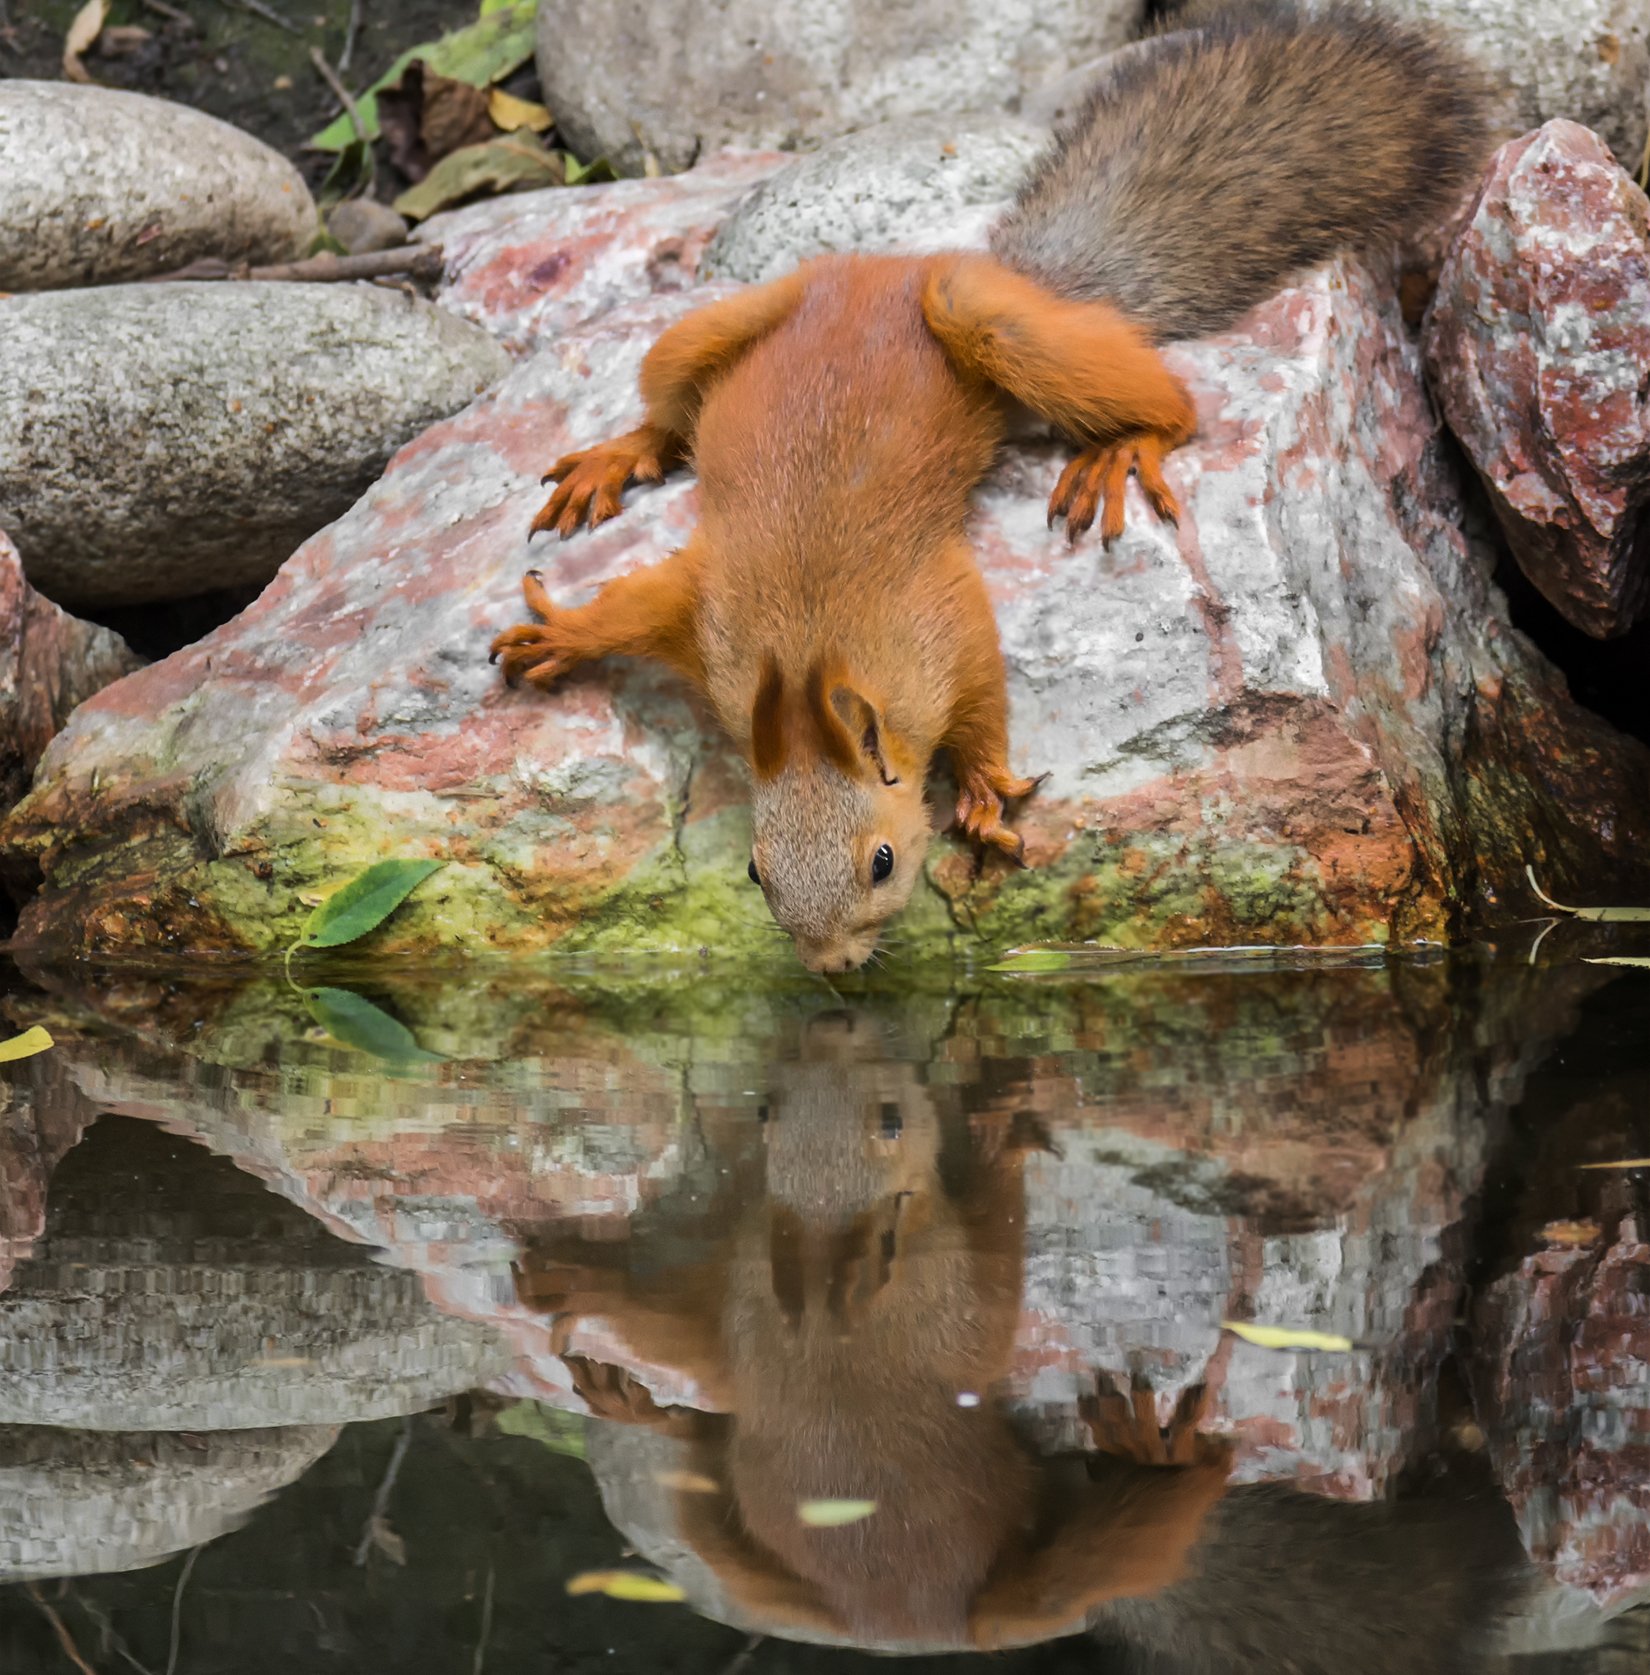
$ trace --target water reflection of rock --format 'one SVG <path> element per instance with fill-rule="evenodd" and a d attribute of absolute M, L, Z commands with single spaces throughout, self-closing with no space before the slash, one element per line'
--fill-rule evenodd
<path fill-rule="evenodd" d="M 1239 1477 L 1303 1477 L 1340 1496 L 1370 1496 L 1431 1422 L 1429 1380 L 1461 1303 L 1470 1197 L 1528 1071 L 1570 1026 L 1574 998 L 1598 978 L 1536 970 L 1449 971 L 1443 965 L 1269 973 L 1118 972 L 1076 989 L 994 988 L 971 995 L 868 1002 L 879 1052 L 966 1119 L 992 1110 L 1033 1111 L 1060 1151 L 1025 1158 L 1026 1275 L 1004 1400 L 1048 1447 L 1074 1440 L 1075 1398 L 1092 1370 L 1139 1352 L 1163 1385 L 1183 1384 L 1218 1346 L 1218 1319 L 1235 1313 L 1336 1328 L 1391 1352 L 1321 1359 L 1222 1353 L 1216 1423 L 1239 1441 Z M 667 1266 L 692 1260 L 719 1224 L 715 1186 L 761 1149 L 759 1114 L 802 1017 L 822 995 L 722 995 L 706 984 L 589 1008 L 542 980 L 515 973 L 461 985 L 412 976 L 374 989 L 450 1065 L 388 1079 L 368 1060 L 304 1043 L 312 1023 L 277 985 L 224 986 L 207 1004 L 184 986 L 102 981 L 95 1004 L 60 989 L 60 1051 L 34 1069 L 43 1105 L 142 1116 L 201 1139 L 344 1240 L 379 1247 L 445 1314 L 487 1326 L 510 1344 L 510 1365 L 475 1366 L 477 1383 L 575 1405 L 546 1322 L 516 1302 L 508 1266 L 525 1240 L 574 1233 L 602 1242 L 618 1263 L 647 1248 Z M 709 1401 L 688 1373 L 629 1354 L 617 1334 L 594 1319 L 573 1338 L 574 1348 L 633 1366 L 662 1400 Z M 666 1508 L 627 1528 L 645 1551 L 672 1540 Z"/>
<path fill-rule="evenodd" d="M 331 1447 L 338 1433 L 334 1426 L 309 1426 L 181 1435 L 154 1432 L 89 1431 L 0 1424 L 0 1580 L 102 1573 L 146 1566 L 233 1530 L 272 1493 L 293 1481 Z"/>
<path fill-rule="evenodd" d="M 0 1421 L 115 1431 L 227 1431 L 270 1426 L 319 1425 L 402 1414 L 501 1375 L 510 1362 L 497 1334 L 432 1308 L 414 1276 L 373 1262 L 230 1164 L 152 1126 L 103 1117 L 58 1165 L 41 1235 L 14 1271 L 0 1310 Z"/>

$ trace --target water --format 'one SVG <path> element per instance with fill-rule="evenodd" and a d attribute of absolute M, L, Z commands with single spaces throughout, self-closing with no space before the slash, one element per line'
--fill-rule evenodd
<path fill-rule="evenodd" d="M 753 993 L 707 972 L 332 969 L 321 991 L 276 974 L 85 969 L 6 974 L 0 1038 L 44 1022 L 57 1045 L 0 1071 L 0 1580 L 0 1670 L 110 1672 L 685 1670 L 717 1675 L 848 1669 L 878 1650 L 958 1671 L 999 1643 L 995 1667 L 1023 1671 L 1506 1669 L 1576 1674 L 1646 1668 L 1650 1548 L 1650 1168 L 1583 1168 L 1650 1157 L 1650 972 L 1468 953 L 1451 960 L 1142 962 L 1053 977 L 896 978 Z M 1267 1351 L 1221 1331 L 1234 1319 L 1342 1336 L 1352 1350 Z M 668 1581 L 685 1603 L 567 1594 L 571 1579 L 619 1571 Z"/>

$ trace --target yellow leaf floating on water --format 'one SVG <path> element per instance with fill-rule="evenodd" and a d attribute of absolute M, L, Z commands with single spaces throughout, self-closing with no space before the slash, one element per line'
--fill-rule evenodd
<path fill-rule="evenodd" d="M 1352 1351 L 1355 1347 L 1353 1340 L 1341 1335 L 1286 1327 L 1270 1326 L 1226 1320 L 1221 1323 L 1223 1329 L 1259 1347 L 1276 1350 Z"/>
<path fill-rule="evenodd" d="M 1621 1170 L 1650 1168 L 1650 1156 L 1606 1162 L 1588 1163 L 1578 1167 L 1590 1170 Z"/>
<path fill-rule="evenodd" d="M 677 1492 L 709 1494 L 719 1492 L 720 1486 L 715 1480 L 703 1474 L 682 1470 L 663 1470 L 652 1473 L 654 1481 L 663 1487 Z"/>
<path fill-rule="evenodd" d="M 822 1499 L 799 1502 L 797 1515 L 804 1524 L 819 1528 L 837 1527 L 862 1521 L 872 1516 L 877 1511 L 877 1503 L 873 1500 Z"/>
<path fill-rule="evenodd" d="M 37 1025 L 17 1036 L 0 1042 L 0 1063 L 23 1059 L 47 1050 L 55 1045 L 53 1038 L 45 1028 Z"/>
<path fill-rule="evenodd" d="M 1650 957 L 1626 956 L 1603 956 L 1584 958 L 1583 963 L 1598 965 L 1650 969 Z"/>
<path fill-rule="evenodd" d="M 679 1602 L 685 1600 L 686 1594 L 680 1587 L 661 1578 L 639 1572 L 617 1571 L 586 1571 L 566 1582 L 566 1594 L 575 1596 L 599 1592 L 615 1599 L 639 1602 Z"/>
<path fill-rule="evenodd" d="M 1545 1242 L 1565 1246 L 1578 1247 L 1597 1242 L 1603 1230 L 1598 1222 L 1591 1220 L 1556 1220 L 1548 1223 L 1541 1228 L 1540 1235 Z"/>

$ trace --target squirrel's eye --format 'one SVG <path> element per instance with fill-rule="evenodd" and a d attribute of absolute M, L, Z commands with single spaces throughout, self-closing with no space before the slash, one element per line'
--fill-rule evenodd
<path fill-rule="evenodd" d="M 900 1106 L 893 1102 L 885 1102 L 880 1105 L 880 1127 L 881 1137 L 886 1140 L 898 1139 L 902 1131 L 902 1114 Z"/>
<path fill-rule="evenodd" d="M 880 884 L 890 877 L 894 869 L 894 854 L 891 846 L 885 843 L 878 848 L 873 857 L 871 876 L 873 884 Z"/>
<path fill-rule="evenodd" d="M 761 882 L 757 867 L 753 857 L 748 864 L 748 875 L 752 883 L 756 884 L 760 887 Z"/>

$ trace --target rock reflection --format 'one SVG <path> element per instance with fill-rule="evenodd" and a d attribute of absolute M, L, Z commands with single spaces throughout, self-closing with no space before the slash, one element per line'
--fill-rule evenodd
<path fill-rule="evenodd" d="M 1588 1042 L 1600 972 L 1436 965 L 1277 971 L 1122 970 L 1079 985 L 988 983 L 965 992 L 836 999 L 816 988 L 753 996 L 706 984 L 602 994 L 522 973 L 382 978 L 371 993 L 443 1061 L 397 1072 L 331 1045 L 278 981 L 42 973 L 6 1004 L 18 1025 L 45 1018 L 60 1046 L 0 1077 L 0 1574 L 59 1575 L 144 1564 L 225 1531 L 353 1421 L 415 1413 L 470 1391 L 590 1413 L 587 1454 L 612 1522 L 711 1619 L 770 1636 L 900 1651 L 1026 1646 L 1079 1630 L 1142 1670 L 1453 1670 L 1562 1607 L 1619 1606 L 1650 1582 L 1645 1425 L 1644 1205 L 1625 1177 L 1577 1188 L 1574 1162 L 1650 1152 L 1617 1045 L 1590 1047 L 1584 1096 L 1545 1069 L 1556 1042 Z M 1218 1323 L 1236 1316 L 1339 1331 L 1372 1348 L 1319 1358 L 1236 1347 Z M 1597 1220 L 1597 1243 L 1554 1250 L 1541 1230 L 1565 1217 Z M 869 1517 L 820 1528 L 803 1504 L 872 1502 Z M 1572 1320 L 1596 1350 L 1568 1359 Z"/>

